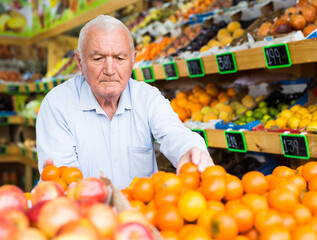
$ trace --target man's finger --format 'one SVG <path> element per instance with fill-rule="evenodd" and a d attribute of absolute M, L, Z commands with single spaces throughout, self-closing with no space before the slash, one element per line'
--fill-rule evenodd
<path fill-rule="evenodd" d="M 201 150 L 197 148 L 193 148 L 191 149 L 190 160 L 196 165 L 198 165 L 200 161 L 201 156 L 200 156 L 201 154 Z"/>
<path fill-rule="evenodd" d="M 50 165 L 54 165 L 53 159 L 50 159 L 50 158 L 46 160 L 45 161 L 43 165 L 43 168 L 45 168 L 45 167 Z"/>

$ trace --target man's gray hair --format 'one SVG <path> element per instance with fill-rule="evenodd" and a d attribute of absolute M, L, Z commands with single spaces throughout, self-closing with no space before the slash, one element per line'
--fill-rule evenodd
<path fill-rule="evenodd" d="M 102 29 L 106 32 L 111 32 L 121 27 L 126 30 L 127 33 L 129 38 L 130 45 L 132 56 L 132 60 L 134 63 L 134 44 L 132 36 L 129 30 L 122 22 L 115 18 L 107 15 L 100 15 L 88 22 L 81 30 L 79 35 L 78 44 L 78 50 L 81 58 L 82 56 L 83 50 L 83 46 L 85 41 L 85 37 L 87 30 L 94 26 Z"/>

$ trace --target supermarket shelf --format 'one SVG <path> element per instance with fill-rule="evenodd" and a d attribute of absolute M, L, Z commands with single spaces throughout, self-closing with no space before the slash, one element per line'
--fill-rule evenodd
<path fill-rule="evenodd" d="M 315 37 L 314 39 L 302 40 L 303 41 L 291 42 L 287 43 L 289 49 L 291 60 L 293 65 L 298 64 L 317 62 L 317 40 Z M 263 48 L 255 48 L 251 49 L 243 50 L 234 52 L 235 57 L 238 71 L 245 70 L 249 70 L 262 68 L 266 68 L 265 56 L 264 55 Z M 208 74 L 215 74 L 219 73 L 217 65 L 215 55 L 203 57 L 202 58 L 206 76 Z M 186 60 L 177 60 L 176 63 L 179 73 L 179 77 L 188 77 L 188 71 L 186 63 Z M 156 80 L 165 80 L 163 65 L 159 64 L 153 64 L 153 69 Z M 141 68 L 136 68 L 135 72 L 137 80 L 142 81 L 144 80 Z"/>
<path fill-rule="evenodd" d="M 7 125 L 24 125 L 34 127 L 36 123 L 36 118 L 25 118 L 21 116 L 1 116 L 0 118 L 1 122 L 0 126 Z M 4 118 L 8 118 L 7 119 L 6 123 L 3 122 L 5 122 Z"/>
<path fill-rule="evenodd" d="M 283 152 L 280 137 L 281 133 L 275 132 L 248 131 L 245 131 L 244 134 L 248 151 L 260 152 L 267 153 L 275 154 L 279 154 L 283 155 Z M 220 130 L 206 129 L 207 138 L 208 140 L 208 144 L 210 147 L 221 148 L 227 148 L 226 140 L 224 130 Z M 310 153 L 310 157 L 317 158 L 317 135 L 313 134 L 307 134 L 307 139 Z"/>
<path fill-rule="evenodd" d="M 5 44 L 26 45 L 31 45 L 45 39 L 55 36 L 72 29 L 81 25 L 101 14 L 107 14 L 112 13 L 131 4 L 139 2 L 141 0 L 128 0 L 122 1 L 114 0 L 110 0 L 105 3 L 101 5 L 75 17 L 66 22 L 68 23 L 61 24 L 51 29 L 37 35 L 31 38 L 13 37 L 6 37 L 2 36 L 0 39 L 0 44 Z"/>
<path fill-rule="evenodd" d="M 0 155 L 0 162 L 17 162 L 30 166 L 34 168 L 37 168 L 37 155 L 36 151 L 29 150 L 25 150 L 25 153 L 22 153 L 22 149 L 15 145 L 9 145 L 7 146 L 6 147 L 6 154 Z"/>

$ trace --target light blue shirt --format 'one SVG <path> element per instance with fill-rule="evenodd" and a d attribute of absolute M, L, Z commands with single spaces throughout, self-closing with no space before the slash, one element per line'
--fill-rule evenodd
<path fill-rule="evenodd" d="M 53 158 L 55 166 L 74 166 L 80 168 L 84 177 L 92 176 L 100 177 L 101 173 L 108 178 L 119 188 L 125 188 L 136 177 L 150 176 L 157 171 L 157 166 L 154 149 L 154 138 L 160 145 L 160 150 L 171 162 L 175 166 L 182 155 L 186 153 L 190 148 L 195 146 L 203 150 L 207 151 L 204 140 L 197 134 L 185 127 L 171 107 L 169 101 L 163 97 L 158 89 L 146 83 L 130 79 L 126 88 L 121 95 L 116 113 L 110 120 L 97 101 L 83 76 L 77 76 L 54 88 L 47 94 L 42 103 L 36 123 L 36 133 L 39 171 L 42 172 L 44 161 L 49 158 Z"/>

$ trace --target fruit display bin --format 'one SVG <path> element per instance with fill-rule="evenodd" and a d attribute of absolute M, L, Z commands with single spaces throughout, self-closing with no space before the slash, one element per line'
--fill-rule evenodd
<path fill-rule="evenodd" d="M 240 130 L 245 130 L 252 131 L 254 127 L 255 127 L 260 124 L 260 120 L 255 120 L 257 121 L 254 121 L 247 123 L 243 125 L 239 125 L 232 122 L 226 123 L 224 123 L 224 121 L 217 122 L 215 126 L 217 130 L 218 129 L 222 129 L 227 130 L 225 129 Z"/>

